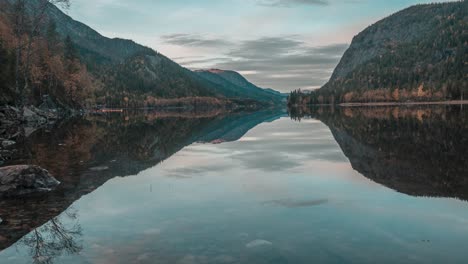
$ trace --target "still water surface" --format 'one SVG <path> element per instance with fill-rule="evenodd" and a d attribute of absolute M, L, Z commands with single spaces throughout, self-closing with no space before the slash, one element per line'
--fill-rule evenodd
<path fill-rule="evenodd" d="M 299 120 L 293 120 L 282 112 L 273 111 L 212 117 L 121 116 L 92 116 L 62 124 L 58 129 L 37 132 L 25 142 L 24 161 L 41 164 L 63 182 L 61 188 L 46 197 L 35 197 L 19 201 L 1 201 L 0 215 L 4 221 L 0 225 L 0 263 L 162 263 L 466 263 L 468 231 L 467 174 L 468 166 L 465 162 L 468 132 L 466 111 L 458 107 L 400 108 L 318 110 Z"/>

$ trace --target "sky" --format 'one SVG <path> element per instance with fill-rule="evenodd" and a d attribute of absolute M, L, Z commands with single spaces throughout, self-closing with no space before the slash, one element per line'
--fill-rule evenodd
<path fill-rule="evenodd" d="M 131 39 L 163 54 L 189 69 L 204 69 L 213 68 L 238 71 L 258 86 L 286 92 L 297 89 L 313 89 L 318 88 L 327 82 L 343 54 L 355 35 L 373 23 L 397 11 L 415 4 L 433 2 L 433 0 L 235 0 L 75 0 L 67 13 L 75 19 L 88 25 L 105 36 Z"/>

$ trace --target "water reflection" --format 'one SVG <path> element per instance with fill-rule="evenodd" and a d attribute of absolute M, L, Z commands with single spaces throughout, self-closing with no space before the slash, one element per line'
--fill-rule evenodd
<path fill-rule="evenodd" d="M 60 215 L 74 202 L 84 195 L 92 192 L 109 180 L 117 176 L 136 175 L 141 171 L 154 166 L 165 160 L 186 146 L 196 142 L 222 143 L 239 139 L 248 131 L 260 123 L 274 120 L 286 114 L 283 110 L 268 110 L 258 112 L 222 114 L 218 113 L 192 113 L 130 112 L 101 115 L 91 115 L 66 121 L 51 130 L 45 129 L 36 132 L 21 142 L 16 157 L 9 164 L 35 164 L 47 169 L 62 183 L 58 189 L 46 195 L 24 197 L 20 199 L 0 199 L 0 216 L 3 221 L 0 225 L 0 250 L 7 248 L 34 229 L 43 225 Z M 52 220 L 52 227 L 57 223 Z"/>
<path fill-rule="evenodd" d="M 304 200 L 298 201 L 289 199 L 285 199 L 283 200 L 276 200 L 264 202 L 265 205 L 272 205 L 283 206 L 289 208 L 305 207 L 309 207 L 316 206 L 328 203 L 329 201 L 328 199 L 308 200 Z"/>
<path fill-rule="evenodd" d="M 61 123 L 57 129 L 38 131 L 24 141 L 15 163 L 34 163 L 49 169 L 62 183 L 59 189 L 47 195 L 0 201 L 0 263 L 24 263 L 30 260 L 66 263 L 308 263 L 312 260 L 324 263 L 422 263 L 456 262 L 465 259 L 465 251 L 457 247 L 468 237 L 468 206 L 466 202 L 449 199 L 417 198 L 413 196 L 440 196 L 466 199 L 466 137 L 467 128 L 466 111 L 458 107 L 328 108 L 304 109 L 296 117 L 302 122 L 292 122 L 283 111 L 268 110 L 252 113 L 235 113 L 227 115 L 219 113 L 190 114 L 186 113 L 128 113 L 112 115 L 94 115 Z M 70 205 L 81 213 L 68 215 Z M 397 193 L 386 186 L 412 196 Z"/>
<path fill-rule="evenodd" d="M 18 243 L 18 246 L 29 248 L 29 253 L 35 264 L 52 264 L 56 258 L 64 254 L 74 255 L 80 253 L 83 247 L 78 240 L 82 234 L 82 230 L 77 219 L 77 211 L 73 210 L 73 208 L 69 208 L 59 217 L 54 217 L 46 224 L 39 228 L 34 229 L 31 233 L 22 238 Z M 67 224 L 63 222 L 67 220 Z"/>
<path fill-rule="evenodd" d="M 343 152 L 350 161 L 353 168 L 366 177 L 385 186 L 406 194 L 420 196 L 451 197 L 468 200 L 468 106 L 395 106 L 393 107 L 359 107 L 337 108 L 324 107 L 308 109 L 292 109 L 291 114 L 292 118 L 299 121 L 305 117 L 311 117 L 319 120 L 328 126 Z"/>

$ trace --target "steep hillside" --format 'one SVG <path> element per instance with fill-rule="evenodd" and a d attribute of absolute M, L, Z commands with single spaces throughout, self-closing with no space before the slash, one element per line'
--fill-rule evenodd
<path fill-rule="evenodd" d="M 198 70 L 194 72 L 205 79 L 222 87 L 222 93 L 230 97 L 238 97 L 247 96 L 255 100 L 262 101 L 268 101 L 279 102 L 281 99 L 281 94 L 277 93 L 273 93 L 276 91 L 269 89 L 263 89 L 258 87 L 250 82 L 244 77 L 240 74 L 234 71 L 221 70 L 217 69 L 211 69 L 207 70 Z"/>
<path fill-rule="evenodd" d="M 200 97 L 221 98 L 227 101 L 234 97 L 235 101 L 248 100 L 250 105 L 252 100 L 274 103 L 275 96 L 260 96 L 255 86 L 250 86 L 233 93 L 218 83 L 214 83 L 184 68 L 158 52 L 129 40 L 105 37 L 83 23 L 74 20 L 52 4 L 47 4 L 43 12 L 38 11 L 45 1 L 39 0 L 24 1 L 14 0 L 2 0 L 0 14 L 0 57 L 5 57 L 0 68 L 0 73 L 2 96 L 0 103 L 12 103 L 41 104 L 43 94 L 48 94 L 61 105 L 74 108 L 79 108 L 97 105 L 105 105 L 115 107 L 133 106 L 138 107 L 150 106 L 156 102 L 158 98 L 175 99 L 190 97 Z M 16 77 L 10 74 L 9 80 L 3 80 L 15 67 L 15 55 L 19 52 L 19 73 Z M 25 22 L 19 26 L 14 22 L 17 17 L 25 17 Z M 37 28 L 33 25 L 39 13 L 43 15 Z M 67 72 L 55 72 L 61 69 L 67 69 Z M 23 7 L 18 3 L 24 3 Z"/>
<path fill-rule="evenodd" d="M 1 0 L 0 6 L 0 105 L 5 104 L 25 105 L 30 104 L 39 105 L 42 101 L 44 95 L 48 95 L 53 98 L 57 104 L 65 107 L 78 108 L 94 103 L 94 93 L 100 89 L 101 85 L 90 73 L 80 60 L 71 40 L 67 38 L 61 38 L 56 31 L 56 24 L 44 19 L 35 24 L 33 22 L 38 20 L 27 8 L 31 2 L 22 1 L 23 5 L 16 4 L 12 6 L 9 1 Z"/>
<path fill-rule="evenodd" d="M 309 98 L 311 103 L 350 102 L 387 102 L 455 100 L 465 99 L 468 95 L 468 1 L 448 3 L 417 5 L 401 11 L 370 26 L 354 38 L 351 45 L 344 55 L 328 83 L 318 91 L 312 93 Z"/>

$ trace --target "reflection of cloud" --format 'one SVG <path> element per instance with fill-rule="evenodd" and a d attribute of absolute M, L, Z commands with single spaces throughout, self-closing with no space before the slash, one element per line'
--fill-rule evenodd
<path fill-rule="evenodd" d="M 169 177 L 184 179 L 189 178 L 196 176 L 199 176 L 208 172 L 217 172 L 226 170 L 229 167 L 225 165 L 220 165 L 214 164 L 212 165 L 205 165 L 199 166 L 185 167 L 177 168 L 169 170 L 167 174 L 165 174 Z"/>
<path fill-rule="evenodd" d="M 250 132 L 244 137 L 246 140 L 241 139 L 235 144 L 220 145 L 215 149 L 224 150 L 223 153 L 230 153 L 229 158 L 240 162 L 245 168 L 262 170 L 267 172 L 282 171 L 299 167 L 311 161 L 317 160 L 326 161 L 337 163 L 348 161 L 337 144 L 333 139 L 331 134 L 327 127 L 320 122 L 292 123 L 288 119 L 284 119 L 277 121 L 268 126 L 260 126 Z"/>
<path fill-rule="evenodd" d="M 230 158 L 241 161 L 244 166 L 251 169 L 260 169 L 266 171 L 279 171 L 294 168 L 302 165 L 296 161 L 292 159 L 288 159 L 288 157 L 282 153 L 267 152 L 259 151 L 250 151 L 234 155 Z"/>
<path fill-rule="evenodd" d="M 265 123 L 258 126 L 236 142 L 216 145 L 195 144 L 188 147 L 178 154 L 179 160 L 174 159 L 165 162 L 174 163 L 172 168 L 166 172 L 169 177 L 188 178 L 226 171 L 230 169 L 247 169 L 263 171 L 269 174 L 288 170 L 294 171 L 316 161 L 325 161 L 337 164 L 348 161 L 333 138 L 329 129 L 320 122 L 305 122 L 301 123 L 293 122 L 287 118 L 283 118 L 272 123 Z"/>
<path fill-rule="evenodd" d="M 285 199 L 283 200 L 279 200 L 267 201 L 262 204 L 267 205 L 274 205 L 281 206 L 289 208 L 308 207 L 316 206 L 328 203 L 329 201 L 328 199 L 324 199 L 306 200 L 297 200 Z"/>

